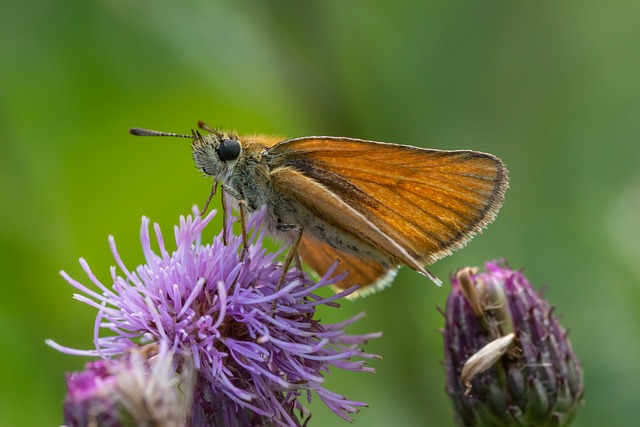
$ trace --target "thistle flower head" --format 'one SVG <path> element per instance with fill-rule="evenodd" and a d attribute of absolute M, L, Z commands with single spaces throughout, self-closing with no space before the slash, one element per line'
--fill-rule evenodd
<path fill-rule="evenodd" d="M 462 426 L 510 426 L 519 425 L 564 426 L 570 423 L 583 398 L 583 384 L 581 367 L 565 331 L 559 323 L 547 301 L 533 289 L 521 271 L 512 270 L 498 262 L 487 262 L 485 272 L 477 273 L 476 269 L 464 268 L 452 281 L 452 289 L 446 303 L 444 340 L 445 344 L 444 364 L 447 380 L 446 390 L 453 404 L 456 421 Z"/>
<path fill-rule="evenodd" d="M 74 350 L 48 340 L 48 344 L 66 353 L 117 359 L 144 345 L 164 345 L 172 351 L 175 371 L 180 372 L 187 362 L 193 365 L 196 377 L 193 391 L 194 405 L 190 420 L 197 419 L 199 424 L 216 425 L 232 421 L 241 425 L 252 425 L 261 420 L 270 425 L 300 425 L 293 409 L 306 413 L 298 398 L 303 394 L 310 399 L 312 391 L 335 413 L 348 420 L 364 403 L 350 400 L 323 387 L 324 374 L 331 367 L 372 373 L 363 360 L 378 357 L 363 352 L 359 345 L 380 334 L 348 335 L 342 329 L 362 317 L 358 316 L 339 324 L 324 325 L 313 318 L 319 305 L 337 307 L 335 300 L 354 290 L 324 298 L 313 293 L 318 289 L 334 283 L 343 277 L 332 277 L 333 267 L 319 281 L 313 282 L 300 271 L 289 271 L 280 290 L 276 287 L 282 271 L 277 259 L 278 253 L 269 252 L 262 245 L 264 234 L 260 227 L 264 213 L 255 214 L 248 222 L 249 240 L 246 255 L 241 254 L 242 239 L 236 235 L 216 236 L 211 243 L 202 244 L 202 232 L 215 213 L 201 218 L 194 207 L 194 216 L 182 217 L 175 229 L 176 251 L 168 252 L 159 226 L 154 224 L 158 253 L 152 249 L 148 218 L 142 219 L 141 240 L 145 263 L 130 271 L 119 256 L 113 237 L 109 239 L 115 261 L 121 272 L 111 267 L 111 287 L 105 286 L 93 273 L 85 260 L 79 260 L 96 291 L 61 272 L 62 276 L 79 291 L 74 298 L 98 309 L 94 332 L 95 350 Z M 226 229 L 231 229 L 233 219 L 231 215 Z"/>

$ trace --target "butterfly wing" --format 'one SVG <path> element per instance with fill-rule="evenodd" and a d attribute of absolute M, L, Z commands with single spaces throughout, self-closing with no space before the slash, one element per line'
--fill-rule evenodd
<path fill-rule="evenodd" d="M 503 201 L 508 180 L 506 168 L 499 158 L 492 155 L 468 150 L 446 151 L 346 138 L 324 137 L 306 137 L 284 141 L 270 148 L 265 157 L 270 166 L 275 184 L 288 187 L 283 190 L 300 202 L 311 203 L 315 213 L 326 217 L 339 228 L 361 238 L 371 245 L 386 252 L 390 257 L 426 274 L 423 266 L 447 255 L 466 244 L 472 236 L 493 220 Z M 316 197 L 308 197 L 310 187 Z M 330 203 L 326 203 L 329 194 L 332 199 Z M 340 214 L 331 211 L 338 209 Z"/>
<path fill-rule="evenodd" d="M 349 297 L 364 296 L 370 292 L 384 288 L 391 283 L 397 272 L 397 268 L 388 269 L 373 259 L 369 258 L 364 258 L 338 250 L 326 243 L 306 233 L 302 238 L 298 247 L 298 254 L 311 269 L 321 274 L 328 270 L 335 262 L 340 261 L 334 274 L 339 275 L 348 269 L 349 273 L 346 278 L 333 285 L 338 290 L 344 290 L 358 284 L 367 285 L 351 294 Z"/>

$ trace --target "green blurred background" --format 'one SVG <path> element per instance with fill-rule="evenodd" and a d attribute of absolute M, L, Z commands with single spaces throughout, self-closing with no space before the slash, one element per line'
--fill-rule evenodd
<path fill-rule="evenodd" d="M 126 129 L 135 126 L 187 133 L 199 119 L 244 133 L 258 132 L 294 136 L 321 134 L 357 137 L 446 149 L 469 148 L 498 154 L 510 167 L 511 187 L 497 221 L 463 250 L 431 267 L 443 279 L 462 265 L 476 265 L 495 257 L 507 257 L 512 267 L 521 267 L 556 307 L 582 361 L 586 378 L 586 405 L 579 411 L 576 426 L 635 425 L 640 418 L 640 143 L 640 5 L 636 0 L 605 2 L 558 2 L 281 1 L 43 1 L 0 3 L 1 279 L 0 426 L 60 425 L 65 371 L 81 369 L 86 360 L 57 353 L 43 344 L 47 337 L 72 347 L 91 348 L 94 310 L 72 300 L 73 289 L 57 274 L 61 269 L 86 282 L 77 260 L 82 255 L 105 282 L 112 264 L 106 235 L 114 234 L 125 261 L 132 267 L 143 261 L 138 240 L 140 217 L 147 214 L 169 234 L 178 217 L 205 200 L 211 184 L 194 169 L 187 140 L 133 138 Z M 350 331 L 384 331 L 384 336 L 366 348 L 383 356 L 375 375 L 336 373 L 328 377 L 328 387 L 371 405 L 355 418 L 359 426 L 451 426 L 450 407 L 443 391 L 441 317 L 435 307 L 444 305 L 448 286 L 440 288 L 405 268 L 391 289 L 323 315 L 329 320 L 340 320 L 363 310 L 369 315 Z M 320 405 L 314 405 L 313 426 L 347 425 Z"/>

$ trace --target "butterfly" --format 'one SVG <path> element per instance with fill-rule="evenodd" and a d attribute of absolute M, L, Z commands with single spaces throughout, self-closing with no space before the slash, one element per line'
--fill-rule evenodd
<path fill-rule="evenodd" d="M 508 171 L 503 162 L 495 155 L 469 150 L 440 150 L 344 137 L 314 136 L 289 139 L 260 135 L 243 136 L 212 128 L 200 121 L 199 126 L 209 134 L 193 131 L 187 135 L 132 128 L 129 133 L 140 136 L 167 136 L 191 138 L 193 158 L 199 170 L 214 178 L 213 195 L 218 184 L 222 186 L 223 196 L 230 196 L 242 208 L 252 212 L 264 207 L 266 224 L 272 234 L 293 241 L 292 249 L 284 264 L 283 273 L 298 257 L 320 276 L 339 259 L 338 273 L 349 269 L 348 277 L 334 285 L 341 290 L 360 284 L 355 294 L 362 296 L 390 285 L 400 265 L 405 265 L 439 283 L 439 279 L 427 270 L 426 266 L 462 247 L 494 219 L 503 202 L 508 183 Z"/>

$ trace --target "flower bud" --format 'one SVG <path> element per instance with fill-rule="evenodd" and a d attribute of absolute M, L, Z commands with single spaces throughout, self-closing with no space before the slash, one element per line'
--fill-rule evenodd
<path fill-rule="evenodd" d="M 102 360 L 86 364 L 85 371 L 69 373 L 66 378 L 68 392 L 64 404 L 64 418 L 67 427 L 94 425 L 115 427 L 120 426 L 120 410 L 116 402 L 115 393 L 117 388 L 115 377 L 109 373 L 109 362 Z"/>
<path fill-rule="evenodd" d="M 583 400 L 583 380 L 581 366 L 573 351 L 566 331 L 553 315 L 553 309 L 531 286 L 521 271 L 512 270 L 499 262 L 486 263 L 486 272 L 477 273 L 475 269 L 463 268 L 452 281 L 452 290 L 447 300 L 445 314 L 446 319 L 444 335 L 445 347 L 444 365 L 447 379 L 446 391 L 452 402 L 457 424 L 463 426 L 565 426 L 570 423 Z"/>
<path fill-rule="evenodd" d="M 67 387 L 68 391 L 64 404 L 64 414 L 66 427 L 85 426 L 116 427 L 126 426 L 159 425 L 166 427 L 182 427 L 190 405 L 190 392 L 193 387 L 193 368 L 189 365 L 185 365 L 181 373 L 177 374 L 173 368 L 173 353 L 167 350 L 166 346 L 150 345 L 136 348 L 119 358 L 111 360 L 101 360 L 87 364 L 85 371 L 67 374 Z"/>

